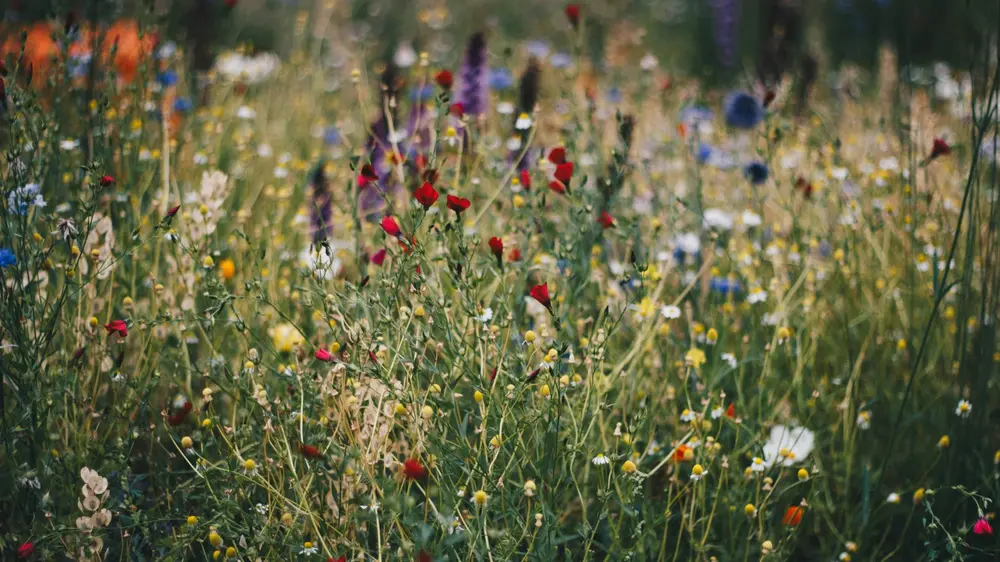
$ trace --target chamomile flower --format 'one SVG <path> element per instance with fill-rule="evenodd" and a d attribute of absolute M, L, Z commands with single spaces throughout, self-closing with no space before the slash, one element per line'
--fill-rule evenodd
<path fill-rule="evenodd" d="M 592 459 L 592 463 L 596 466 L 601 466 L 609 464 L 610 460 L 603 453 L 599 453 Z"/>
<path fill-rule="evenodd" d="M 721 359 L 727 363 L 733 369 L 737 368 L 738 364 L 737 360 L 734 354 L 728 352 L 721 354 Z"/>
<path fill-rule="evenodd" d="M 965 400 L 960 400 L 955 410 L 956 415 L 962 418 L 968 418 L 970 414 L 972 409 L 972 405 L 969 401 Z"/>
<path fill-rule="evenodd" d="M 696 419 L 696 413 L 691 411 L 690 409 L 684 409 L 679 417 L 682 422 L 690 422 Z"/>
<path fill-rule="evenodd" d="M 869 430 L 871 423 L 871 411 L 863 410 L 858 413 L 856 420 L 856 424 L 859 429 L 864 430 Z"/>
<path fill-rule="evenodd" d="M 660 314 L 667 320 L 680 318 L 681 314 L 680 308 L 674 305 L 665 305 L 660 310 Z"/>
<path fill-rule="evenodd" d="M 525 113 L 521 113 L 515 123 L 515 129 L 524 131 L 530 129 L 533 124 L 533 122 L 529 114 Z"/>
<path fill-rule="evenodd" d="M 886 503 L 893 504 L 898 504 L 900 501 L 900 496 L 897 492 L 893 492 L 888 495 L 886 499 Z"/>
<path fill-rule="evenodd" d="M 300 553 L 307 556 L 319 553 L 318 547 L 314 545 L 311 541 L 305 541 Z"/>
<path fill-rule="evenodd" d="M 692 468 L 690 477 L 692 481 L 696 482 L 701 479 L 708 474 L 708 471 L 699 464 L 695 464 Z"/>

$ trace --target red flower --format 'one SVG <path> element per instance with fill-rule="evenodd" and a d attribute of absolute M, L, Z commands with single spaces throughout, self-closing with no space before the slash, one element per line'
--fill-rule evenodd
<path fill-rule="evenodd" d="M 29 541 L 27 541 L 18 547 L 17 552 L 17 556 L 22 559 L 30 557 L 34 552 L 34 545 Z"/>
<path fill-rule="evenodd" d="M 424 182 L 414 193 L 414 197 L 425 209 L 429 209 L 439 199 L 439 194 L 429 182 Z"/>
<path fill-rule="evenodd" d="M 676 448 L 673 456 L 674 462 L 682 462 L 686 460 L 687 452 L 693 450 L 689 446 L 682 444 Z"/>
<path fill-rule="evenodd" d="M 936 138 L 933 142 L 932 150 L 929 158 L 932 160 L 942 156 L 951 154 L 952 149 L 943 138 Z"/>
<path fill-rule="evenodd" d="M 451 90 L 453 83 L 453 76 L 451 72 L 446 69 L 442 69 L 435 74 L 434 77 L 435 82 L 444 90 Z"/>
<path fill-rule="evenodd" d="M 404 461 L 403 466 L 403 473 L 406 478 L 410 480 L 421 480 L 426 476 L 427 472 L 418 459 L 414 458 L 411 458 Z"/>
<path fill-rule="evenodd" d="M 451 105 L 449 109 L 449 113 L 453 116 L 457 118 L 461 118 L 465 115 L 464 108 L 464 103 L 458 102 Z"/>
<path fill-rule="evenodd" d="M 526 190 L 531 190 L 531 178 L 530 174 L 527 169 L 520 172 L 520 183 L 522 187 Z"/>
<path fill-rule="evenodd" d="M 386 248 L 382 248 L 371 257 L 370 260 L 375 265 L 379 266 L 383 265 L 385 259 L 387 254 Z"/>
<path fill-rule="evenodd" d="M 558 147 L 553 149 L 549 152 L 548 159 L 551 163 L 556 164 L 563 164 L 566 160 L 566 152 L 564 147 Z"/>
<path fill-rule="evenodd" d="M 973 528 L 973 532 L 978 535 L 984 535 L 982 534 L 992 535 L 993 531 L 991 526 L 989 522 L 986 518 L 980 518 L 975 524 Z"/>
<path fill-rule="evenodd" d="M 547 282 L 539 285 L 535 285 L 529 292 L 529 296 L 537 301 L 551 312 L 551 303 L 547 285 Z"/>
<path fill-rule="evenodd" d="M 174 217 L 177 213 L 179 211 L 180 205 L 177 205 L 168 210 L 166 217 L 170 218 Z"/>
<path fill-rule="evenodd" d="M 497 237 L 491 237 L 488 242 L 490 248 L 492 253 L 498 257 L 498 259 L 502 257 L 504 247 L 501 239 Z"/>
<path fill-rule="evenodd" d="M 180 425 L 184 420 L 189 412 L 192 410 L 192 406 L 190 402 L 185 400 L 183 404 L 179 410 L 173 414 L 168 416 L 167 419 L 169 425 L 174 426 Z"/>
<path fill-rule="evenodd" d="M 326 349 L 320 348 L 315 353 L 315 359 L 325 362 L 330 362 L 334 360 L 332 353 Z"/>
<path fill-rule="evenodd" d="M 386 215 L 382 220 L 380 224 L 382 229 L 390 236 L 394 237 L 399 238 L 401 234 L 401 231 L 397 223 L 393 217 Z"/>
<path fill-rule="evenodd" d="M 725 415 L 729 418 L 735 418 L 736 412 L 736 411 L 735 407 L 733 403 L 730 403 L 725 412 Z"/>
<path fill-rule="evenodd" d="M 322 455 L 321 451 L 316 447 L 312 445 L 304 444 L 300 444 L 300 450 L 303 455 L 307 458 L 313 459 L 320 458 Z"/>
<path fill-rule="evenodd" d="M 470 200 L 451 195 L 447 195 L 447 207 L 455 212 L 459 215 L 470 207 Z"/>
<path fill-rule="evenodd" d="M 799 506 L 791 506 L 786 509 L 786 511 L 782 519 L 782 524 L 793 527 L 797 526 L 801 521 L 804 512 L 804 508 Z"/>
<path fill-rule="evenodd" d="M 553 191 L 557 193 L 564 194 L 566 191 L 565 185 L 560 182 L 554 180 L 549 183 L 549 188 Z"/>
<path fill-rule="evenodd" d="M 107 331 L 108 335 L 112 334 L 117 333 L 121 339 L 125 339 L 128 335 L 126 322 L 123 320 L 115 320 L 104 326 Z"/>
<path fill-rule="evenodd" d="M 417 556 L 417 562 L 433 562 L 432 556 L 425 551 L 421 550 Z"/>
<path fill-rule="evenodd" d="M 377 181 L 379 178 L 375 172 L 371 164 L 364 164 L 358 176 L 358 187 L 365 187 L 369 183 Z"/>
<path fill-rule="evenodd" d="M 104 175 L 99 179 L 99 183 L 101 187 L 109 187 L 115 183 L 115 178 L 110 175 Z"/>
<path fill-rule="evenodd" d="M 336 558 L 332 557 L 328 557 L 328 558 L 327 562 L 347 562 L 347 558 L 346 554 Z"/>
<path fill-rule="evenodd" d="M 568 4 L 565 8 L 565 14 L 571 25 L 575 28 L 579 25 L 580 12 L 580 6 L 577 4 Z"/>
<path fill-rule="evenodd" d="M 521 257 L 521 251 L 517 248 L 515 248 L 510 251 L 508 260 L 512 262 L 516 262 L 520 261 Z"/>
<path fill-rule="evenodd" d="M 605 211 L 602 211 L 598 221 L 603 227 L 603 228 L 607 229 L 615 227 L 615 221 L 611 215 Z"/>
<path fill-rule="evenodd" d="M 555 178 L 561 182 L 568 185 L 572 177 L 574 169 L 574 164 L 571 162 L 567 162 L 557 165 L 555 173 Z"/>

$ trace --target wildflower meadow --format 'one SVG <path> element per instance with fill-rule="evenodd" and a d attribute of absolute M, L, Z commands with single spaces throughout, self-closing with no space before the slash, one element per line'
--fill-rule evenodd
<path fill-rule="evenodd" d="M 633 2 L 292 0 L 6 1 L 0 16 L 0 560 L 479 561 L 972 561 L 1000 559 L 995 517 L 1000 491 L 1000 338 L 1000 146 L 1000 4 L 996 0 L 692 1 Z"/>

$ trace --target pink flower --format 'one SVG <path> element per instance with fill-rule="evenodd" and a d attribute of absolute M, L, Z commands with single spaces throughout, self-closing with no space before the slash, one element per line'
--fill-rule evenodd
<path fill-rule="evenodd" d="M 382 266 L 385 260 L 387 253 L 386 249 L 382 248 L 370 257 L 370 261 L 374 264 L 378 266 Z"/>
<path fill-rule="evenodd" d="M 33 554 L 35 549 L 34 545 L 29 540 L 20 545 L 17 550 L 17 554 L 18 558 L 24 559 L 29 557 Z"/>
<path fill-rule="evenodd" d="M 973 532 L 978 535 L 992 535 L 993 531 L 991 526 L 989 522 L 986 518 L 980 518 L 975 524 L 973 528 Z"/>
<path fill-rule="evenodd" d="M 325 349 L 321 348 L 316 351 L 315 355 L 316 359 L 325 362 L 329 362 L 333 361 L 333 356 L 331 352 Z"/>
<path fill-rule="evenodd" d="M 381 226 L 384 231 L 390 236 L 398 238 L 401 234 L 401 231 L 397 223 L 393 217 L 389 216 L 385 216 L 381 222 Z"/>

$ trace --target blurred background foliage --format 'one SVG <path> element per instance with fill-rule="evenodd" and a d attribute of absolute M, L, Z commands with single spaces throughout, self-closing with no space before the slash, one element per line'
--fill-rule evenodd
<path fill-rule="evenodd" d="M 614 42 L 630 42 L 657 56 L 663 68 L 725 82 L 741 79 L 761 58 L 762 46 L 774 33 L 771 11 L 780 6 L 800 15 L 802 46 L 832 69 L 848 62 L 870 70 L 876 68 L 880 46 L 894 47 L 902 64 L 926 65 L 941 61 L 959 69 L 967 65 L 983 30 L 995 35 L 1000 26 L 995 2 L 984 0 L 585 0 L 578 2 L 586 22 L 581 48 L 600 69 L 605 66 Z M 312 25 L 320 14 L 336 19 L 346 36 L 332 38 L 363 44 L 370 58 L 385 60 L 402 40 L 411 41 L 417 50 L 424 50 L 433 38 L 435 50 L 460 56 L 463 39 L 475 30 L 486 29 L 502 43 L 493 43 L 494 55 L 519 41 L 544 38 L 566 48 L 574 41 L 564 14 L 566 0 L 28 0 L 3 0 L 5 25 L 62 17 L 72 9 L 86 19 L 109 21 L 125 16 L 158 22 L 169 36 L 183 40 L 206 30 L 214 38 L 216 50 L 247 42 L 261 50 L 288 51 L 286 31 L 299 13 L 308 13 L 307 22 Z M 737 64 L 720 64 L 720 41 L 734 44 Z M 719 17 L 729 12 L 736 24 L 720 39 Z"/>

